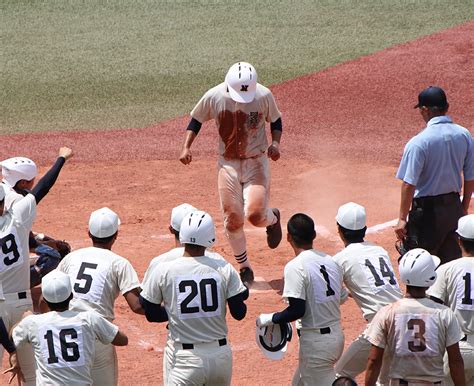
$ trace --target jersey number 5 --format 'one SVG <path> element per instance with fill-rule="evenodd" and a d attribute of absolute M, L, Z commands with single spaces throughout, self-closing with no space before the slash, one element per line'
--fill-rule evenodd
<path fill-rule="evenodd" d="M 90 291 L 93 277 L 89 274 L 85 273 L 86 269 L 90 269 L 92 270 L 97 268 L 98 264 L 95 264 L 84 262 L 81 265 L 77 275 L 76 281 L 74 285 L 74 291 L 77 293 L 86 294 Z M 78 282 L 77 281 L 81 281 L 84 280 L 83 284 Z"/>

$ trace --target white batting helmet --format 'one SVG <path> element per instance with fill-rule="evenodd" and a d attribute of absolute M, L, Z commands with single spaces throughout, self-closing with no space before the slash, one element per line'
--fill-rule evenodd
<path fill-rule="evenodd" d="M 212 246 L 215 242 L 215 227 L 211 216 L 207 213 L 203 211 L 194 211 L 185 216 L 182 221 L 180 228 L 180 233 L 179 238 L 181 244 L 192 244 L 202 246 L 207 248 Z"/>
<path fill-rule="evenodd" d="M 246 62 L 238 62 L 231 66 L 225 78 L 225 82 L 228 88 L 229 94 L 234 101 L 241 103 L 251 103 L 255 97 L 257 84 L 257 74 L 255 68 L 250 64 Z"/>
<path fill-rule="evenodd" d="M 171 220 L 170 224 L 173 229 L 178 232 L 180 231 L 180 226 L 183 219 L 186 215 L 194 211 L 197 211 L 198 209 L 191 205 L 186 203 L 185 203 L 173 208 L 171 214 Z"/>
<path fill-rule="evenodd" d="M 437 275 L 436 270 L 440 264 L 440 259 L 436 256 L 432 255 L 427 251 L 421 248 L 416 248 L 407 252 L 401 259 L 399 265 L 399 271 L 401 280 L 404 284 L 416 287 L 430 287 L 435 282 Z"/>
<path fill-rule="evenodd" d="M 263 354 L 268 358 L 272 360 L 279 360 L 283 358 L 287 350 L 288 342 L 291 341 L 292 335 L 292 327 L 290 323 L 283 323 L 281 324 L 270 324 L 269 326 L 259 327 L 256 328 L 256 341 Z"/>
<path fill-rule="evenodd" d="M 14 187 L 18 181 L 23 180 L 29 181 L 35 178 L 38 173 L 36 164 L 30 159 L 23 157 L 14 157 L 5 160 L 1 162 L 2 168 L 3 181 L 11 187 Z"/>

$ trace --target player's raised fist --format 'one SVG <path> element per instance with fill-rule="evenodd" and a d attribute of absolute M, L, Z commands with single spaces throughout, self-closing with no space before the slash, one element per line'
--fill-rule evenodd
<path fill-rule="evenodd" d="M 59 151 L 59 156 L 60 156 L 64 157 L 66 161 L 72 157 L 73 156 L 73 152 L 71 148 L 67 147 L 61 147 Z"/>
<path fill-rule="evenodd" d="M 192 159 L 192 155 L 190 149 L 184 147 L 179 158 L 180 162 L 181 162 L 185 165 L 191 163 Z"/>

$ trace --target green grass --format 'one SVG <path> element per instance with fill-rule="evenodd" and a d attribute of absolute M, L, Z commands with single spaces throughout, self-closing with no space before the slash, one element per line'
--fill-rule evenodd
<path fill-rule="evenodd" d="M 206 89 L 222 80 L 228 67 L 235 61 L 245 60 L 255 64 L 262 84 L 269 85 L 312 72 L 474 19 L 474 1 L 382 0 L 259 1 L 34 1 L 4 1 L 0 5 L 0 40 L 2 51 L 0 58 L 0 133 L 54 130 L 98 129 L 126 127 L 142 127 L 189 112 Z"/>

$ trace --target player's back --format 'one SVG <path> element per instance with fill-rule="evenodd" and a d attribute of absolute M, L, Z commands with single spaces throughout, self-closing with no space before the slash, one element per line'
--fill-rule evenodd
<path fill-rule="evenodd" d="M 391 367 L 389 373 L 389 378 L 411 380 L 422 380 L 432 382 L 438 381 L 444 377 L 443 368 L 443 356 L 447 347 L 459 342 L 461 332 L 454 313 L 447 307 L 437 303 L 427 298 L 404 298 L 382 308 L 373 320 L 369 333 L 371 343 L 380 347 L 378 342 L 374 341 L 373 331 L 384 328 L 388 354 L 391 359 Z"/>
<path fill-rule="evenodd" d="M 291 282 L 297 282 L 296 277 L 303 276 L 303 281 L 305 288 L 306 311 L 304 315 L 301 319 L 301 325 L 302 329 L 317 329 L 326 328 L 340 323 L 340 305 L 343 292 L 342 285 L 342 270 L 333 260 L 328 254 L 311 249 L 302 252 L 285 266 L 285 290 L 284 297 L 301 297 L 296 294 L 291 296 L 294 291 L 291 287 Z M 286 283 L 289 279 L 290 283 Z"/>
<path fill-rule="evenodd" d="M 0 297 L 3 294 L 11 294 L 26 291 L 30 289 L 29 272 L 29 235 L 34 220 L 36 216 L 36 201 L 33 195 L 29 194 L 15 203 L 9 211 L 5 212 L 0 218 L 0 239 L 2 247 L 0 251 Z"/>
<path fill-rule="evenodd" d="M 54 311 L 39 315 L 31 315 L 26 318 L 14 329 L 13 337 L 16 344 L 31 343 L 34 349 L 37 366 L 37 384 L 73 385 L 88 385 L 93 383 L 90 375 L 94 352 L 94 343 L 96 339 L 106 342 L 111 342 L 117 333 L 118 328 L 109 323 L 93 311 L 85 312 L 77 312 L 68 310 L 61 312 Z"/>
<path fill-rule="evenodd" d="M 71 309 L 78 310 L 82 310 L 93 309 L 108 320 L 114 320 L 114 304 L 116 299 L 120 293 L 124 294 L 129 291 L 140 286 L 137 274 L 127 259 L 122 257 L 107 249 L 93 247 L 89 247 L 74 251 L 67 255 L 61 262 L 57 269 L 68 274 L 70 278 L 74 294 L 74 298 L 71 302 Z"/>
<path fill-rule="evenodd" d="M 356 302 L 361 309 L 365 318 L 370 321 L 380 308 L 401 298 L 402 294 L 393 269 L 388 253 L 381 247 L 366 241 L 359 243 L 351 243 L 345 249 L 338 253 L 332 258 L 342 267 L 344 282 Z"/>
<path fill-rule="evenodd" d="M 182 257 L 170 262 L 158 265 L 154 277 L 156 284 L 160 288 L 164 303 L 169 319 L 170 336 L 173 341 L 181 343 L 189 343 L 208 342 L 221 339 L 227 336 L 226 311 L 227 299 L 242 292 L 244 288 L 236 271 L 227 261 L 206 256 L 199 257 Z"/>

